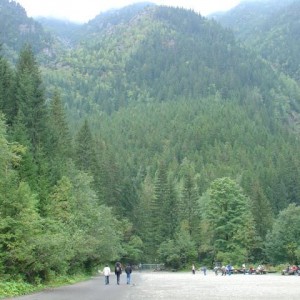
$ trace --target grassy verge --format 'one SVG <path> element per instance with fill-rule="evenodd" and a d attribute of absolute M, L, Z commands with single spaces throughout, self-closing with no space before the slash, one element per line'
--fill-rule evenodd
<path fill-rule="evenodd" d="M 91 275 L 77 275 L 75 276 L 61 276 L 54 279 L 50 282 L 46 284 L 40 284 L 34 285 L 21 281 L 12 281 L 0 282 L 0 299 L 2 299 L 8 297 L 12 297 L 29 294 L 35 292 L 40 291 L 44 289 L 51 288 L 49 287 L 53 288 L 65 285 L 72 284 L 89 279 Z"/>

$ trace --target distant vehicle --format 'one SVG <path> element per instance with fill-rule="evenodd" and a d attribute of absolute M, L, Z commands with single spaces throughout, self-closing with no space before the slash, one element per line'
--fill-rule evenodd
<path fill-rule="evenodd" d="M 281 271 L 283 272 L 280 274 L 285 275 L 300 275 L 300 270 L 299 266 L 293 265 L 294 266 L 289 266 L 285 269 Z"/>

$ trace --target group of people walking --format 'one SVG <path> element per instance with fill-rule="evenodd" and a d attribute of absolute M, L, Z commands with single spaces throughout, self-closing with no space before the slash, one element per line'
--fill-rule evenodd
<path fill-rule="evenodd" d="M 115 264 L 114 271 L 115 274 L 117 279 L 117 283 L 119 286 L 120 282 L 120 277 L 123 271 L 123 268 L 121 263 L 120 262 L 116 262 Z M 104 267 L 103 272 L 103 274 L 105 278 L 105 285 L 109 285 L 109 279 L 111 274 L 111 270 L 108 264 Z M 124 271 L 125 271 L 126 274 L 127 284 L 130 284 L 131 280 L 131 278 L 132 268 L 130 264 L 127 264 Z"/>

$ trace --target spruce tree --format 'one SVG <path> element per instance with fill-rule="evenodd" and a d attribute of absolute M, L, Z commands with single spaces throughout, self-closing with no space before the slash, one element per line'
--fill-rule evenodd
<path fill-rule="evenodd" d="M 25 45 L 20 53 L 16 73 L 16 81 L 15 90 L 16 104 L 17 108 L 15 118 L 18 116 L 20 118 L 26 129 L 27 135 L 29 139 L 31 147 L 31 151 L 35 154 L 45 145 L 47 138 L 47 119 L 48 115 L 46 106 L 43 86 L 40 72 L 32 50 L 29 45 Z"/>
<path fill-rule="evenodd" d="M 16 110 L 16 106 L 15 99 L 13 96 L 14 74 L 7 61 L 0 55 L 0 109 L 5 115 L 7 123 L 10 125 L 12 124 L 13 117 L 15 114 Z"/>
<path fill-rule="evenodd" d="M 87 118 L 77 133 L 77 134 L 75 138 L 75 159 L 76 165 L 79 169 L 80 170 L 87 172 L 91 174 L 93 173 L 92 170 L 96 162 L 95 147 L 94 140 L 88 123 Z"/>
<path fill-rule="evenodd" d="M 61 98 L 58 92 L 59 91 L 55 91 L 50 105 L 49 130 L 49 135 L 48 144 L 46 148 L 47 154 L 48 159 L 52 162 L 50 163 L 51 173 L 51 181 L 54 185 L 64 175 L 67 167 L 67 163 L 73 156 L 72 145 L 72 141 L 65 112 L 62 103 Z"/>

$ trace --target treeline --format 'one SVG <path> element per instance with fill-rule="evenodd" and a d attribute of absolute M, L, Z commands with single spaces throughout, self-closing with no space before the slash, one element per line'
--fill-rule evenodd
<path fill-rule="evenodd" d="M 267 109 L 252 115 L 255 105 L 250 112 L 233 100 L 225 101 L 219 96 L 193 100 L 172 101 L 159 104 L 138 105 L 134 108 L 122 110 L 108 118 L 103 117 L 98 132 L 104 140 L 110 141 L 112 147 L 118 155 L 118 161 L 124 177 L 132 180 L 131 185 L 137 190 L 126 190 L 127 200 L 120 209 L 133 220 L 134 227 L 144 243 L 144 255 L 150 260 L 160 257 L 164 262 L 174 263 L 173 267 L 182 267 L 186 262 L 199 256 L 209 265 L 215 260 L 237 263 L 258 261 L 278 263 L 290 259 L 284 247 L 281 248 L 283 260 L 274 258 L 270 252 L 266 256 L 266 240 L 276 222 L 279 213 L 293 203 L 299 205 L 299 155 L 298 151 L 299 143 L 293 133 L 289 133 L 276 119 L 271 120 L 267 118 Z M 290 229 L 289 243 L 295 243 L 295 250 L 299 247 L 297 240 L 297 228 L 291 225 L 296 232 Z M 239 241 L 229 233 L 236 230 L 245 238 L 253 240 Z M 209 203 L 211 199 L 211 188 L 213 193 L 219 194 L 212 207 Z M 236 201 L 240 196 L 243 200 L 241 211 Z M 295 251 L 292 251 L 293 261 L 297 260 Z M 223 236 L 216 238 L 221 229 Z M 215 243 L 222 243 L 220 250 Z M 218 228 L 214 227 L 214 222 L 218 222 Z M 217 206 L 222 203 L 222 207 Z"/>
<path fill-rule="evenodd" d="M 31 282 L 45 281 L 58 274 L 70 274 L 78 272 L 91 272 L 100 262 L 110 261 L 127 254 L 122 245 L 125 230 L 127 240 L 131 238 L 129 221 L 118 220 L 112 210 L 103 202 L 104 195 L 113 201 L 114 182 L 109 180 L 114 174 L 113 159 L 107 159 L 110 155 L 104 144 L 99 147 L 100 141 L 93 140 L 87 123 L 85 123 L 74 138 L 70 135 L 68 125 L 59 94 L 54 91 L 50 102 L 46 104 L 45 93 L 39 69 L 30 47 L 25 45 L 20 54 L 15 70 L 2 57 L 0 61 L 0 107 L 2 111 L 0 121 L 0 164 L 1 168 L 0 195 L 0 247 L 1 251 L 0 268 L 1 278 L 22 278 Z M 107 191 L 103 191 L 104 183 L 99 184 L 101 180 L 105 182 Z M 93 177 L 96 171 L 99 175 Z M 107 165 L 103 165 L 104 160 Z"/>
<path fill-rule="evenodd" d="M 92 134 L 88 121 L 84 122 L 75 135 L 71 137 L 59 94 L 55 91 L 47 104 L 39 69 L 29 46 L 21 51 L 18 63 L 15 70 L 2 58 L 1 63 L 0 106 L 5 115 L 1 117 L 1 225 L 0 229 L 1 257 L 1 271 L 3 276 L 20 276 L 29 281 L 47 280 L 56 274 L 68 274 L 81 271 L 91 271 L 98 264 L 118 258 L 132 262 L 160 260 L 173 268 L 180 268 L 200 258 L 210 264 L 216 260 L 236 263 L 261 261 L 276 263 L 299 260 L 299 218 L 297 213 L 300 196 L 298 185 L 300 161 L 298 152 L 299 142 L 276 121 L 264 120 L 265 112 L 252 117 L 234 101 L 226 102 L 218 95 L 195 101 L 181 101 L 147 105 L 141 104 L 134 108 L 121 110 L 110 116 L 103 114 L 101 124 L 96 134 Z"/>

